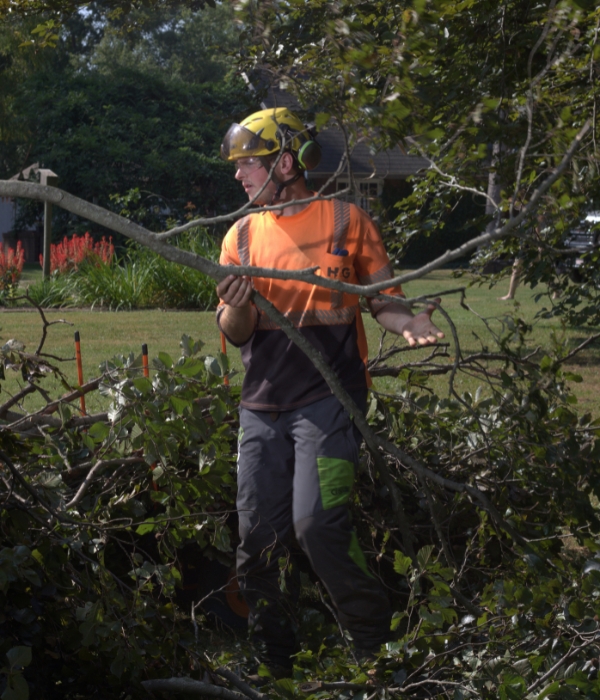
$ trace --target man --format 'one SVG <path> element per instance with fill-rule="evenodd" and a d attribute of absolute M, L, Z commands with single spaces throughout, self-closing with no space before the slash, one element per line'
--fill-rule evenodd
<path fill-rule="evenodd" d="M 237 552 L 238 577 L 250 610 L 250 628 L 266 648 L 266 662 L 275 676 L 290 674 L 295 648 L 293 602 L 299 590 L 293 562 L 288 577 L 281 577 L 282 567 L 291 562 L 288 549 L 294 535 L 327 589 L 342 625 L 349 631 L 359 654 L 376 652 L 389 637 L 390 605 L 377 579 L 369 572 L 350 520 L 348 501 L 358 458 L 358 447 L 350 418 L 307 357 L 250 301 L 253 288 L 270 300 L 323 355 L 360 408 L 365 407 L 369 377 L 366 371 L 367 347 L 357 296 L 296 281 L 231 276 L 222 280 L 216 288 L 219 296 L 218 325 L 231 343 L 240 347 L 246 372 L 242 389 L 238 467 L 238 499 L 240 542 Z M 318 265 L 323 275 L 351 283 L 367 284 L 392 277 L 392 271 L 379 234 L 372 220 L 359 207 L 338 201 L 312 200 L 302 174 L 318 164 L 321 150 L 301 121 L 286 108 L 259 111 L 228 130 L 221 148 L 223 157 L 236 165 L 236 175 L 250 199 L 259 205 L 291 203 L 282 209 L 251 214 L 230 229 L 223 242 L 221 263 L 284 269 L 302 269 Z M 401 304 L 370 300 L 370 310 L 383 327 L 404 337 L 411 346 L 433 343 L 444 335 L 431 323 L 432 308 L 415 316 Z"/>

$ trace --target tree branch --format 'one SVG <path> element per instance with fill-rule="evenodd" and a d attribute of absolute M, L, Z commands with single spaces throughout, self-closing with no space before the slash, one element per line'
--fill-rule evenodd
<path fill-rule="evenodd" d="M 225 700 L 245 700 L 248 696 L 222 687 L 206 683 L 185 677 L 179 678 L 157 679 L 142 681 L 141 685 L 150 693 L 158 692 L 167 694 L 170 696 L 177 693 L 207 697 L 222 698 Z"/>
<path fill-rule="evenodd" d="M 129 458 L 123 458 L 108 460 L 98 460 L 90 470 L 83 481 L 74 497 L 64 506 L 65 510 L 68 510 L 73 507 L 82 500 L 89 486 L 98 472 L 103 468 L 111 466 L 122 466 L 146 462 L 143 457 L 131 457 Z"/>
<path fill-rule="evenodd" d="M 59 409 L 62 404 L 71 402 L 79 397 L 97 389 L 103 377 L 99 377 L 88 382 L 81 387 L 48 404 L 37 412 L 20 417 L 19 419 L 4 427 L 8 430 L 23 430 L 34 425 L 43 423 L 45 421 L 38 418 L 45 417 Z"/>
<path fill-rule="evenodd" d="M 297 280 L 350 293 L 371 296 L 386 288 L 397 287 L 406 282 L 422 277 L 448 263 L 465 256 L 470 251 L 506 236 L 534 212 L 542 196 L 559 178 L 565 170 L 591 127 L 589 119 L 573 140 L 559 165 L 533 193 L 527 205 L 514 217 L 492 232 L 481 235 L 446 253 L 418 269 L 389 280 L 365 286 L 348 284 L 329 280 L 314 273 L 314 268 L 298 271 L 288 271 L 242 266 L 222 266 L 194 253 L 182 250 L 161 240 L 161 236 L 121 216 L 54 187 L 43 186 L 35 183 L 12 181 L 0 181 L 0 196 L 27 198 L 51 203 L 130 238 L 146 246 L 166 259 L 195 269 L 219 281 L 229 274 Z M 207 224 L 216 223 L 221 217 L 199 221 Z M 410 301 L 396 301 L 410 305 Z M 307 201 L 314 201 L 314 197 Z"/>

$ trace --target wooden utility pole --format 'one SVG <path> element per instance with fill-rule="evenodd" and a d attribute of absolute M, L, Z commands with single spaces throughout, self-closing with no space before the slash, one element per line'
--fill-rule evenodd
<path fill-rule="evenodd" d="M 43 279 L 48 279 L 50 276 L 50 264 L 51 262 L 50 249 L 52 237 L 52 204 L 48 202 L 44 202 L 44 227 L 43 250 Z M 56 186 L 59 178 L 51 169 L 39 169 L 40 184 L 46 186 Z"/>

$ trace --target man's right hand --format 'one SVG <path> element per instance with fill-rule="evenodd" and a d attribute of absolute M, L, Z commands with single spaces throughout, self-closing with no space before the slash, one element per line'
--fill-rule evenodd
<path fill-rule="evenodd" d="M 220 299 L 226 304 L 235 308 L 240 308 L 249 305 L 252 288 L 251 278 L 244 276 L 239 276 L 229 275 L 222 280 L 217 286 L 216 291 Z"/>
<path fill-rule="evenodd" d="M 251 278 L 228 275 L 217 285 L 216 290 L 219 297 L 226 305 L 220 316 L 219 321 L 222 330 L 229 339 L 237 345 L 242 345 L 251 337 L 255 330 L 257 319 L 257 309 L 250 301 L 253 288 Z"/>

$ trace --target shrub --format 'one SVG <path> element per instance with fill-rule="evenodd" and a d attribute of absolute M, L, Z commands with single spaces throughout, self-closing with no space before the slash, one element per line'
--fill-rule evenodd
<path fill-rule="evenodd" d="M 82 236 L 73 235 L 70 239 L 65 236 L 60 243 L 51 245 L 50 256 L 50 269 L 51 273 L 63 274 L 73 270 L 77 270 L 84 261 L 102 262 L 110 265 L 114 258 L 114 247 L 111 236 L 108 241 L 104 235 L 100 241 L 95 242 L 88 231 Z M 40 264 L 43 268 L 43 255 L 39 255 Z"/>
<path fill-rule="evenodd" d="M 136 260 L 127 259 L 118 265 L 110 265 L 102 262 L 97 264 L 84 264 L 79 271 L 71 276 L 76 304 L 84 306 L 95 306 L 104 307 L 115 310 L 142 308 L 151 306 L 152 265 L 145 265 Z"/>
<path fill-rule="evenodd" d="M 16 249 L 10 248 L 5 252 L 4 248 L 0 245 L 0 292 L 9 296 L 13 295 L 18 285 L 22 273 L 24 262 L 24 253 L 21 242 L 18 240 Z"/>
<path fill-rule="evenodd" d="M 65 261 L 62 271 L 59 267 L 50 279 L 29 288 L 30 297 L 42 307 L 55 307 L 72 305 L 105 307 L 110 309 L 169 308 L 207 310 L 216 306 L 217 300 L 214 280 L 196 270 L 166 260 L 150 250 L 136 244 L 131 245 L 126 256 L 118 265 L 113 263 L 113 246 L 104 240 L 103 254 L 96 248 L 79 259 L 80 251 L 91 250 L 85 242 L 86 236 L 80 238 L 65 239 L 59 252 L 60 260 Z M 192 251 L 206 258 L 217 260 L 219 255 L 219 244 L 204 229 L 182 233 L 177 242 L 179 248 Z M 67 261 L 78 261 L 69 268 Z"/>
<path fill-rule="evenodd" d="M 57 308 L 62 307 L 75 306 L 77 302 L 74 296 L 74 289 L 73 274 L 56 275 L 29 286 L 27 292 L 30 299 L 36 304 L 44 308 Z"/>
<path fill-rule="evenodd" d="M 148 306 L 164 308 L 191 308 L 206 310 L 216 307 L 218 300 L 213 279 L 192 268 L 186 267 L 162 258 L 145 247 L 136 244 L 130 248 L 129 258 L 143 268 L 148 266 L 152 271 L 149 279 L 150 285 L 147 302 Z M 219 259 L 220 248 L 216 240 L 204 230 L 193 230 L 179 236 L 177 242 L 178 248 L 195 253 L 205 258 L 215 261 Z"/>

